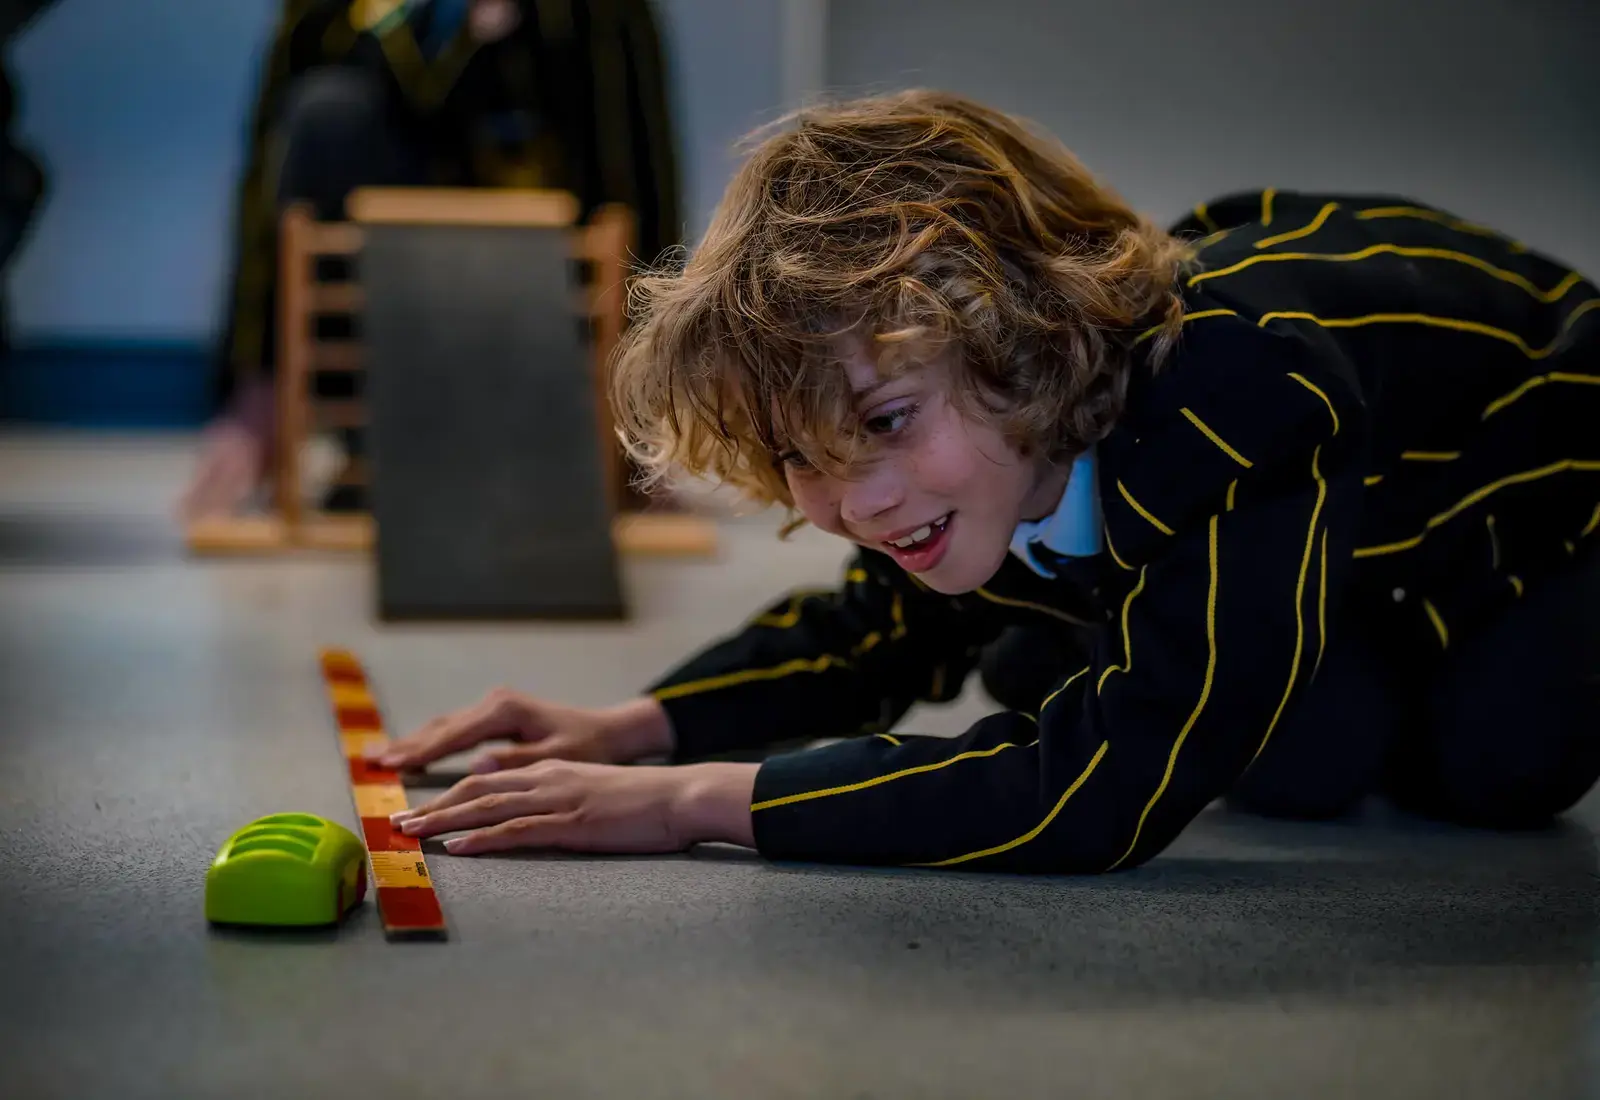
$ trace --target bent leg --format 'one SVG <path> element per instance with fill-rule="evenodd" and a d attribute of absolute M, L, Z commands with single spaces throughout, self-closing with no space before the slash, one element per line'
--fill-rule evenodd
<path fill-rule="evenodd" d="M 357 68 L 332 66 L 310 70 L 297 77 L 287 92 L 277 120 L 274 141 L 274 169 L 269 178 L 279 205 L 305 200 L 315 207 L 318 220 L 339 220 L 345 217 L 344 201 L 356 187 L 421 183 L 424 175 L 415 140 L 408 140 L 392 115 L 384 87 L 376 75 Z"/>
<path fill-rule="evenodd" d="M 1312 820 L 1336 818 L 1347 814 L 1380 785 L 1384 759 L 1397 727 L 1397 709 L 1380 660 L 1358 630 L 1346 629 L 1333 637 L 1314 680 L 1272 733 L 1267 745 L 1226 797 L 1230 808 L 1271 817 Z"/>
<path fill-rule="evenodd" d="M 1529 587 L 1526 595 L 1490 626 L 1451 645 L 1452 655 L 1430 688 L 1422 729 L 1398 745 L 1388 786 L 1395 803 L 1408 811 L 1463 824 L 1503 829 L 1544 825 L 1578 801 L 1600 779 L 1600 551 L 1592 550 L 1565 573 Z"/>

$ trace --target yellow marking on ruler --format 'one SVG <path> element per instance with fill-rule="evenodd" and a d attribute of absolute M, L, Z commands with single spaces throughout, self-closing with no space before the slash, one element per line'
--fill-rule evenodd
<path fill-rule="evenodd" d="M 372 731 L 356 731 L 354 732 L 342 732 L 340 736 L 343 752 L 347 759 L 364 757 L 371 751 L 385 747 L 389 739 L 385 733 Z"/>
<path fill-rule="evenodd" d="M 363 818 L 376 817 L 387 818 L 397 812 L 408 808 L 404 789 L 400 784 L 356 784 L 352 785 L 358 816 Z"/>
<path fill-rule="evenodd" d="M 363 685 L 330 682 L 327 687 L 332 704 L 336 707 L 376 707 L 376 702 L 370 690 Z"/>
<path fill-rule="evenodd" d="M 433 885 L 421 851 L 374 851 L 369 853 L 374 881 L 377 886 L 406 888 L 429 887 Z"/>
<path fill-rule="evenodd" d="M 349 650 L 327 649 L 321 652 L 320 657 L 325 673 L 339 673 L 349 675 L 358 675 L 365 678 L 365 671 L 359 659 Z"/>
<path fill-rule="evenodd" d="M 377 901 L 387 937 L 415 934 L 446 938 L 444 918 L 437 914 L 435 888 L 421 850 L 373 850 L 365 844 L 374 885 L 381 891 L 407 887 L 427 892 L 402 895 L 381 893 Z M 366 756 L 391 742 L 385 733 L 362 666 L 351 652 L 324 649 L 321 654 L 325 678 L 325 685 L 336 719 L 344 712 L 369 711 L 377 720 L 374 729 L 340 723 L 340 743 L 347 760 Z M 404 787 L 397 782 L 349 783 L 358 818 L 386 818 L 408 807 Z M 407 905 L 394 904 L 399 896 L 407 899 Z M 346 677 L 343 681 L 333 679 L 336 672 Z"/>

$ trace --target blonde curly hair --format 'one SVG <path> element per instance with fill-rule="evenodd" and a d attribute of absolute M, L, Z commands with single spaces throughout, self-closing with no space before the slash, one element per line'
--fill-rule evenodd
<path fill-rule="evenodd" d="M 795 449 L 817 465 L 845 472 L 871 438 L 861 429 L 843 359 L 847 348 L 864 348 L 882 377 L 944 356 L 956 365 L 950 395 L 969 416 L 990 418 L 1019 449 L 1060 459 L 1077 454 L 1105 435 L 1121 413 L 1138 334 L 1155 329 L 1143 350 L 1158 364 L 1175 344 L 1184 313 L 1176 282 L 1188 247 L 1127 206 L 1062 147 L 1006 115 L 954 94 L 916 90 L 802 109 L 761 131 L 725 193 L 698 248 L 687 262 L 641 275 L 629 288 L 631 322 L 612 365 L 611 388 L 619 435 L 649 487 L 675 470 L 732 486 L 756 503 L 793 505 L 778 456 Z"/>

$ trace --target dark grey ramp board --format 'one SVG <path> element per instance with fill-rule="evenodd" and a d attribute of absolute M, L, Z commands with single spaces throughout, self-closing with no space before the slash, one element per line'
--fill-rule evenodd
<path fill-rule="evenodd" d="M 375 223 L 366 225 L 360 277 L 366 291 L 362 338 L 368 350 L 371 464 L 378 614 L 382 619 L 617 618 L 625 614 L 604 473 L 590 357 L 566 231 L 553 228 Z"/>

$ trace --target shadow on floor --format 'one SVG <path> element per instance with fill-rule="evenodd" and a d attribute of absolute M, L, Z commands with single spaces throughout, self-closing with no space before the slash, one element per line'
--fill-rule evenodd
<path fill-rule="evenodd" d="M 957 975 L 974 1004 L 1036 997 L 1062 1008 L 1113 999 L 1256 996 L 1263 992 L 1331 993 L 1365 987 L 1414 988 L 1499 975 L 1579 975 L 1589 970 L 1600 929 L 1600 884 L 1593 833 L 1580 821 L 1566 820 L 1532 833 L 1496 834 L 1380 815 L 1347 824 L 1309 825 L 1273 822 L 1217 810 L 1204 814 L 1171 850 L 1142 867 L 1106 875 L 1036 876 L 773 864 L 752 893 L 785 901 L 784 936 L 829 942 L 839 955 L 863 966 L 912 944 Z M 781 936 L 762 928 L 755 936 L 775 950 Z M 797 889 L 817 905 L 796 904 Z"/>
<path fill-rule="evenodd" d="M 173 520 L 146 516 L 81 515 L 48 511 L 0 513 L 0 567 L 83 567 L 130 566 L 177 560 L 185 554 L 182 532 Z"/>

